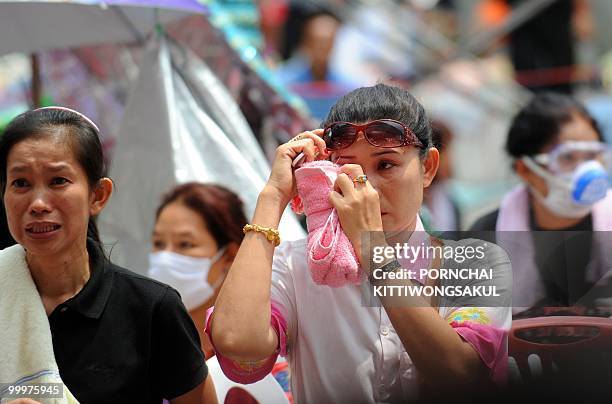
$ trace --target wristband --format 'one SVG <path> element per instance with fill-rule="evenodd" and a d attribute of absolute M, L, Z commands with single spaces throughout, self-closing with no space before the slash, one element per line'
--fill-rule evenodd
<path fill-rule="evenodd" d="M 276 248 L 280 243 L 280 238 L 279 231 L 276 229 L 260 226 L 256 224 L 246 224 L 243 228 L 243 233 L 245 234 L 251 231 L 257 232 L 265 235 L 267 240 L 272 243 L 273 243 Z"/>
<path fill-rule="evenodd" d="M 402 266 L 397 259 L 395 259 L 378 268 L 376 269 L 380 269 L 383 273 L 389 273 L 394 272 L 401 268 Z M 374 283 L 380 280 L 381 279 L 375 279 L 373 276 L 374 271 L 372 271 L 369 276 L 369 281 L 370 283 Z"/>

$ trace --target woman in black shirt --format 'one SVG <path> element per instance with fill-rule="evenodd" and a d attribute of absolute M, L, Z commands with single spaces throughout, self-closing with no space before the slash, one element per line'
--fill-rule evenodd
<path fill-rule="evenodd" d="M 94 219 L 104 208 L 112 192 L 112 181 L 105 176 L 105 165 L 97 127 L 81 113 L 61 107 L 50 107 L 27 112 L 14 119 L 8 126 L 0 142 L 0 185 L 11 234 L 24 250 L 27 265 L 49 319 L 55 357 L 63 382 L 81 403 L 161 403 L 164 398 L 176 403 L 216 402 L 197 332 L 176 291 L 165 285 L 113 265 L 104 255 Z"/>

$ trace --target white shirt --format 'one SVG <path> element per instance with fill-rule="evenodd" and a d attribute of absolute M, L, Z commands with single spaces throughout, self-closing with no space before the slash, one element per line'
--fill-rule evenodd
<path fill-rule="evenodd" d="M 290 364 L 292 393 L 296 403 L 332 402 L 337 403 L 378 403 L 404 401 L 418 397 L 418 384 L 417 371 L 402 344 L 383 307 L 367 307 L 362 301 L 361 286 L 350 285 L 336 288 L 314 284 L 310 274 L 306 258 L 307 240 L 303 239 L 284 243 L 276 250 L 272 267 L 272 285 L 271 298 L 277 305 L 287 322 L 288 360 Z M 510 307 L 486 307 L 487 315 L 496 327 L 509 329 L 511 320 Z M 441 307 L 439 313 L 445 319 L 457 308 Z M 495 246 L 495 252 L 502 250 Z"/>

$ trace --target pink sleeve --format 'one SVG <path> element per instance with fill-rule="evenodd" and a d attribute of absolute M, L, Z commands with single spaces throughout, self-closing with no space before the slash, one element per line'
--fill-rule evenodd
<path fill-rule="evenodd" d="M 507 348 L 507 331 L 487 325 L 479 324 L 474 322 L 466 321 L 458 322 L 453 320 L 450 324 L 460 336 L 476 350 L 484 364 L 489 368 L 491 380 L 497 384 L 502 385 L 506 384 L 507 378 L 508 351 Z"/>
<path fill-rule="evenodd" d="M 243 384 L 248 384 L 256 382 L 264 378 L 272 369 L 279 354 L 283 356 L 287 356 L 287 326 L 286 321 L 278 307 L 273 301 L 271 304 L 271 325 L 277 333 L 279 344 L 276 352 L 269 357 L 260 361 L 234 361 L 222 355 L 216 350 L 211 331 L 211 317 L 214 307 L 207 310 L 206 317 L 206 325 L 205 330 L 215 351 L 218 361 L 223 372 L 229 379 L 235 382 Z"/>

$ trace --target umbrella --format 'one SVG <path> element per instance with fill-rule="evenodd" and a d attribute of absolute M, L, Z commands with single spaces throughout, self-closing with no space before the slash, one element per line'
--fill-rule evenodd
<path fill-rule="evenodd" d="M 27 0 L 0 0 L 0 55 L 14 52 L 29 53 L 58 48 L 66 48 L 112 42 L 141 42 L 158 24 L 162 25 L 194 13 L 203 13 L 205 9 L 195 0 L 42 0 L 33 1 Z"/>
<path fill-rule="evenodd" d="M 153 37 L 143 58 L 139 75 L 133 86 L 125 111 L 111 166 L 111 175 L 114 179 L 117 191 L 99 218 L 100 229 L 106 244 L 112 245 L 111 257 L 114 262 L 146 274 L 148 253 L 155 220 L 155 212 L 162 194 L 177 184 L 191 181 L 214 182 L 225 186 L 239 195 L 244 202 L 247 217 L 252 216 L 258 196 L 269 174 L 269 166 L 265 157 L 238 106 L 210 69 L 189 50 L 162 35 L 158 38 Z M 299 239 L 305 235 L 292 212 L 286 212 L 279 226 L 283 240 Z"/>

